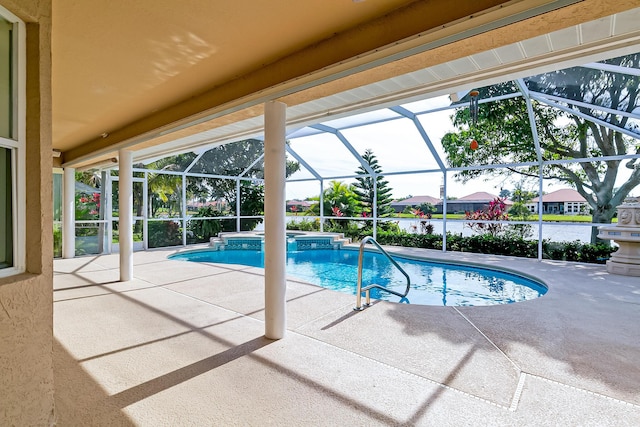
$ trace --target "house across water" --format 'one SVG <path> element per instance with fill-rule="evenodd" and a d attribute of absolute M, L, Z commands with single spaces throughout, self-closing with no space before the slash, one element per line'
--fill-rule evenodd
<path fill-rule="evenodd" d="M 484 192 L 476 192 L 459 198 L 447 200 L 447 213 L 451 214 L 456 213 L 474 212 L 488 207 L 490 202 L 496 199 L 499 196 Z M 407 206 L 416 209 L 422 204 L 427 203 L 431 204 L 436 210 L 432 213 L 443 214 L 443 203 L 442 199 L 438 199 L 430 196 L 415 196 L 404 200 L 394 202 L 390 205 L 398 212 L 403 212 Z M 514 203 L 509 200 L 504 200 L 505 204 L 509 207 Z"/>
<path fill-rule="evenodd" d="M 572 215 L 587 214 L 589 210 L 589 206 L 585 198 L 579 194 L 576 190 L 570 189 L 561 189 L 542 196 L 543 214 L 559 214 Z M 538 213 L 538 206 L 539 198 L 537 197 L 526 204 L 527 208 L 533 213 Z"/>

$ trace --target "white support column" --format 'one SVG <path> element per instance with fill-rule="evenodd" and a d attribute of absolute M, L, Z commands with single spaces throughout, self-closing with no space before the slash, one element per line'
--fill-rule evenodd
<path fill-rule="evenodd" d="M 111 171 L 106 171 L 102 184 L 104 191 L 104 200 L 101 200 L 101 206 L 104 206 L 104 219 L 108 221 L 105 225 L 106 229 L 106 253 L 111 255 L 113 248 L 113 224 L 112 185 Z"/>
<path fill-rule="evenodd" d="M 187 189 L 187 182 L 186 175 L 184 172 L 181 176 L 182 180 L 182 194 L 181 201 L 182 207 L 181 205 L 182 226 L 183 230 L 182 235 L 182 242 L 183 246 L 187 246 L 187 215 L 188 211 L 187 204 L 187 197 L 186 193 Z"/>
<path fill-rule="evenodd" d="M 241 193 L 240 178 L 236 178 L 236 231 L 239 232 L 241 231 L 241 217 L 240 219 L 241 211 Z"/>
<path fill-rule="evenodd" d="M 127 150 L 121 149 L 119 153 L 119 238 L 120 276 L 120 281 L 127 281 L 132 280 L 133 276 L 133 182 L 132 178 L 133 174 L 132 168 L 133 158 L 132 152 Z"/>
<path fill-rule="evenodd" d="M 280 102 L 270 101 L 265 104 L 265 131 L 264 150 L 265 200 L 264 204 L 265 220 L 265 252 L 264 256 L 265 272 L 265 336 L 270 339 L 280 339 L 284 337 L 286 329 L 286 257 L 285 184 L 286 154 L 285 143 L 286 105 Z"/>
<path fill-rule="evenodd" d="M 144 171 L 143 194 L 143 247 L 145 251 L 149 249 L 148 240 L 148 218 L 151 217 L 149 208 L 148 185 L 149 178 L 148 176 L 148 172 Z"/>
<path fill-rule="evenodd" d="M 63 182 L 63 237 L 62 241 L 63 245 L 63 258 L 67 259 L 74 258 L 75 254 L 75 168 L 70 168 L 68 167 L 64 169 Z"/>
<path fill-rule="evenodd" d="M 539 178 L 538 217 L 538 260 L 542 262 L 543 256 L 543 182 L 544 178 L 543 173 L 543 168 L 544 167 L 540 166 L 539 171 Z"/>
<path fill-rule="evenodd" d="M 378 174 L 372 174 L 371 177 L 373 183 L 372 185 L 374 190 L 373 197 L 372 213 L 373 221 L 372 220 L 373 228 L 373 239 L 377 241 L 377 226 L 378 222 L 377 209 L 377 180 Z"/>
<path fill-rule="evenodd" d="M 446 253 L 447 241 L 447 197 L 448 191 L 447 186 L 448 182 L 447 177 L 447 172 L 443 170 L 443 230 L 442 234 L 443 238 L 442 251 Z"/>
<path fill-rule="evenodd" d="M 319 204 L 320 226 L 320 232 L 324 232 L 324 184 L 324 180 L 320 180 L 320 197 Z"/>

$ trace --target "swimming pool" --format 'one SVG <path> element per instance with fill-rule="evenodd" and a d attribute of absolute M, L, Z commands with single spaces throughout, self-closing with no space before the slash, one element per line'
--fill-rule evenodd
<path fill-rule="evenodd" d="M 547 289 L 544 285 L 528 278 L 511 273 L 472 266 L 451 264 L 406 258 L 393 255 L 393 257 L 409 275 L 411 279 L 411 289 L 406 297 L 401 301 L 399 297 L 376 289 L 371 289 L 371 298 L 414 304 L 450 306 L 475 306 L 513 303 L 537 298 L 545 294 Z M 287 252 L 287 275 L 330 289 L 356 295 L 358 251 L 347 249 L 317 249 L 315 250 L 291 251 Z M 252 250 L 195 250 L 172 255 L 171 259 L 214 263 L 237 264 L 264 268 L 263 252 Z M 403 292 L 406 285 L 406 279 L 382 254 L 366 251 L 363 262 L 363 286 L 375 283 Z"/>

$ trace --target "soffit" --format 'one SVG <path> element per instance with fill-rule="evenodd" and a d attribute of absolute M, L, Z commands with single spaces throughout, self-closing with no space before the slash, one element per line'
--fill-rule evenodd
<path fill-rule="evenodd" d="M 498 17 L 540 7 L 555 8 L 581 0 L 477 0 L 473 2 L 452 2 L 448 0 L 309 0 L 294 2 L 290 0 L 215 2 L 188 0 L 178 3 L 170 0 L 98 1 L 59 0 L 53 6 L 52 57 L 53 78 L 53 148 L 64 152 L 64 158 L 78 159 L 102 148 L 133 140 L 137 143 L 150 137 L 147 133 L 158 129 L 169 130 L 206 111 L 233 104 L 223 115 L 238 111 L 238 100 L 253 96 L 253 102 L 241 105 L 251 115 L 261 108 L 262 100 L 255 102 L 256 95 L 279 97 L 285 92 L 273 89 L 287 86 L 289 92 L 300 90 L 300 82 L 309 85 L 317 84 L 318 78 L 333 78 L 339 71 L 348 76 L 352 69 L 394 52 L 406 50 L 406 40 L 415 45 L 428 32 L 448 27 L 453 23 L 471 26 L 483 21 L 483 16 Z"/>
<path fill-rule="evenodd" d="M 287 120 L 289 133 L 306 126 L 326 121 L 423 99 L 467 90 L 500 82 L 610 58 L 640 51 L 640 8 L 637 8 L 545 34 L 404 74 L 291 106 L 287 108 Z M 140 149 L 136 152 L 136 159 L 156 158 L 175 152 L 182 152 L 247 138 L 261 138 L 263 134 L 264 118 L 258 115 L 184 137 L 175 139 L 168 143 Z"/>
<path fill-rule="evenodd" d="M 178 2 L 171 0 L 107 0 L 83 1 L 61 0 L 53 3 L 53 84 L 54 146 L 62 151 L 179 101 L 241 76 L 336 34 L 371 21 L 413 2 L 413 0 L 377 0 L 358 2 L 347 0 L 308 0 L 296 2 L 285 0 L 256 1 L 252 0 L 218 1 L 186 0 Z"/>
<path fill-rule="evenodd" d="M 385 49 L 400 54 L 397 60 L 387 60 L 379 65 L 372 65 L 378 51 L 365 55 L 356 55 L 352 61 L 341 61 L 334 67 L 321 68 L 308 76 L 290 79 L 267 90 L 256 90 L 247 102 L 238 97 L 226 111 L 226 104 L 207 118 L 175 123 L 148 135 L 143 133 L 118 135 L 115 143 L 98 138 L 83 144 L 76 139 L 70 152 L 71 166 L 84 167 L 108 161 L 117 155 L 117 148 L 131 148 L 136 158 L 146 158 L 193 149 L 206 144 L 226 142 L 261 135 L 263 123 L 261 99 L 278 99 L 287 104 L 289 125 L 293 129 L 341 116 L 406 102 L 417 97 L 435 96 L 501 80 L 508 73 L 524 76 L 532 74 L 531 69 L 537 67 L 537 72 L 548 70 L 551 64 L 583 57 L 589 53 L 595 61 L 601 52 L 635 43 L 634 34 L 638 14 L 606 16 L 613 12 L 633 9 L 637 4 L 630 0 L 585 0 L 574 5 L 519 21 L 512 25 L 501 24 L 497 29 L 489 30 L 481 27 L 496 17 L 505 17 L 515 10 L 525 10 L 535 4 L 552 4 L 550 11 L 562 2 L 549 0 L 513 1 L 483 14 L 473 16 L 429 33 L 417 34 L 405 44 L 393 43 Z M 123 113 L 139 101 L 141 109 L 159 105 L 149 101 L 154 89 L 148 92 L 133 95 L 133 99 L 119 99 L 97 109 L 109 107 Z M 56 58 L 61 57 L 54 52 L 54 126 L 60 126 L 61 110 L 55 109 L 61 85 L 55 85 Z M 175 81 L 190 73 L 190 69 L 170 78 L 157 92 L 165 95 Z M 477 31 L 475 36 L 462 36 L 456 41 L 441 42 L 452 35 L 458 36 L 466 30 Z M 112 119 L 114 113 L 101 111 L 95 122 Z M 95 129 L 96 122 L 78 123 L 78 129 Z M 295 52 L 288 63 L 286 58 L 282 65 L 294 65 L 299 58 Z M 97 102 L 95 98 L 87 107 L 94 115 Z M 251 81 L 240 78 L 234 82 L 247 87 Z M 407 55 L 412 46 L 424 49 L 415 54 Z M 371 33 L 359 32 L 358 43 L 364 43 L 363 37 Z M 423 51 L 431 39 L 439 43 Z M 59 148 L 61 139 L 54 139 L 54 148 Z M 409 19 L 405 13 L 395 23 Z M 374 34 L 385 26 L 374 26 Z M 522 41 L 524 34 L 536 36 Z M 417 2 L 407 7 L 422 3 L 434 4 L 439 2 Z M 336 44 L 328 44 L 322 48 L 335 48 Z M 599 19 L 589 24 L 585 22 L 594 17 Z M 108 70 L 124 75 L 113 67 Z M 149 117 L 159 114 L 148 110 Z M 606 52 L 602 57 L 613 56 Z"/>

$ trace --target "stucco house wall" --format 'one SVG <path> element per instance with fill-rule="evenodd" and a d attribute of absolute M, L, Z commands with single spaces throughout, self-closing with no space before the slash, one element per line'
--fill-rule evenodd
<path fill-rule="evenodd" d="M 0 426 L 45 426 L 54 424 L 54 389 L 52 360 L 53 318 L 52 283 L 52 194 L 51 117 L 51 51 L 50 47 L 51 19 L 51 0 L 0 0 L 1 5 L 27 23 L 27 78 L 26 163 L 29 170 L 29 178 L 26 183 L 27 204 L 26 209 L 26 273 L 0 279 Z"/>

